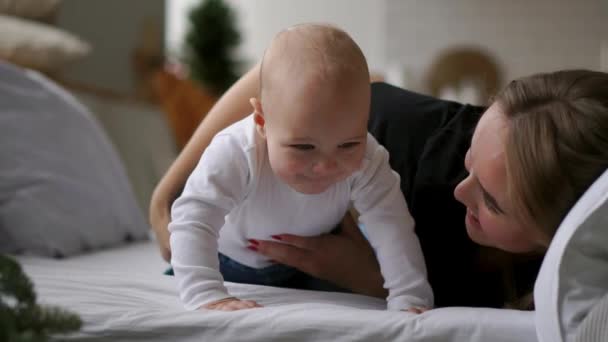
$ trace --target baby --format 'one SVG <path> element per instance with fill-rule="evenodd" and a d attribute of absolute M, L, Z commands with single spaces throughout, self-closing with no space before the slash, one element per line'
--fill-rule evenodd
<path fill-rule="evenodd" d="M 177 278 L 180 296 L 187 309 L 236 310 L 260 306 L 255 302 L 232 297 L 223 285 L 223 280 L 279 286 L 291 275 L 286 266 L 275 264 L 249 247 L 249 240 L 264 240 L 283 233 L 311 236 L 329 232 L 339 223 L 351 204 L 360 214 L 359 218 L 376 253 L 388 293 L 388 309 L 417 311 L 433 306 L 433 294 L 426 278 L 426 269 L 412 219 L 399 186 L 399 177 L 389 166 L 387 151 L 367 132 L 370 101 L 369 73 L 365 58 L 357 44 L 344 32 L 331 26 L 316 24 L 302 24 L 290 28 L 275 36 L 265 54 L 261 69 L 259 98 L 252 98 L 253 114 L 219 133 L 204 152 L 199 163 L 190 176 L 181 195 L 172 206 L 172 221 L 169 226 L 172 255 L 171 263 Z"/>

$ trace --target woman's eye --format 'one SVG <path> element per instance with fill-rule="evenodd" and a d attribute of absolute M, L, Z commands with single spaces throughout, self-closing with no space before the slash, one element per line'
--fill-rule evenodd
<path fill-rule="evenodd" d="M 357 142 L 349 142 L 339 145 L 339 148 L 346 149 L 352 148 L 359 145 L 361 143 Z"/>
<path fill-rule="evenodd" d="M 485 196 L 484 197 L 484 203 L 487 208 L 494 213 L 499 213 L 499 211 L 489 199 Z"/>
<path fill-rule="evenodd" d="M 297 150 L 304 151 L 312 150 L 315 148 L 314 145 L 306 144 L 294 144 L 288 146 L 290 147 Z"/>

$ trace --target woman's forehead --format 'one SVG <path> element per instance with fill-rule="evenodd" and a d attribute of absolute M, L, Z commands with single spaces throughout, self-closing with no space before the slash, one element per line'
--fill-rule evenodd
<path fill-rule="evenodd" d="M 473 136 L 470 151 L 470 157 L 473 164 L 474 171 L 486 190 L 494 196 L 500 201 L 506 193 L 506 184 L 505 141 L 508 128 L 507 119 L 500 111 L 498 106 L 492 105 L 481 118 Z"/>
<path fill-rule="evenodd" d="M 471 145 L 471 153 L 475 155 L 476 158 L 479 153 L 479 158 L 490 159 L 501 158 L 505 151 L 505 144 L 508 127 L 507 119 L 497 104 L 492 104 L 481 117 L 473 135 Z"/>

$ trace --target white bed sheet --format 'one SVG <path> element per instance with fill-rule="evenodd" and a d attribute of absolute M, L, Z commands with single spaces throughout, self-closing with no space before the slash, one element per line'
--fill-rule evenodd
<path fill-rule="evenodd" d="M 227 283 L 229 291 L 238 297 L 257 300 L 264 308 L 231 312 L 208 311 L 186 312 L 177 298 L 175 278 L 162 275 L 166 265 L 159 256 L 154 242 L 150 241 L 120 248 L 62 260 L 21 257 L 17 258 L 34 282 L 40 303 L 62 306 L 79 314 L 85 323 L 82 330 L 72 337 L 86 341 L 347 341 L 421 341 L 514 342 L 537 341 L 534 325 L 534 313 L 509 310 L 462 308 L 436 309 L 420 315 L 384 311 L 385 301 L 360 295 L 319 292 Z"/>

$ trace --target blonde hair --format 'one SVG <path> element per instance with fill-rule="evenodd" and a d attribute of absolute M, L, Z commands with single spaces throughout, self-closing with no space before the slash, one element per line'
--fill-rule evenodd
<path fill-rule="evenodd" d="M 290 71 L 296 71 L 294 77 L 312 77 L 331 86 L 338 86 L 346 80 L 360 80 L 369 84 L 369 72 L 366 60 L 360 48 L 352 38 L 344 31 L 329 24 L 311 23 L 306 23 L 293 26 L 278 33 L 273 39 L 262 60 L 260 71 L 260 94 L 272 84 L 272 71 L 278 64 Z"/>
<path fill-rule="evenodd" d="M 497 96 L 496 101 L 508 119 L 509 127 L 506 143 L 506 159 L 507 177 L 510 183 L 509 196 L 521 221 L 531 223 L 542 231 L 549 242 L 566 214 L 584 192 L 608 166 L 608 73 L 583 70 L 568 70 L 551 73 L 539 74 L 513 81 Z"/>

